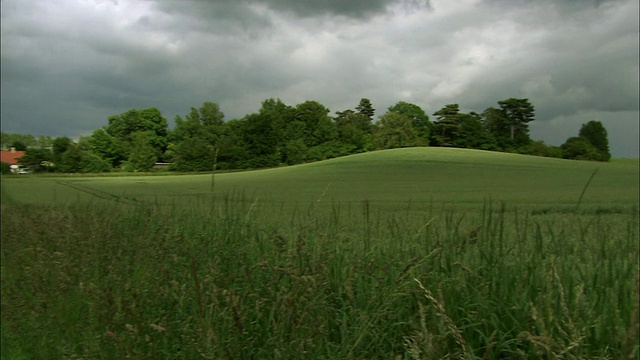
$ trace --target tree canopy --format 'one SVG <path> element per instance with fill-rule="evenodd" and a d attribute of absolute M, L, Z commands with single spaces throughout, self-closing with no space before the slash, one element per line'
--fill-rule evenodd
<path fill-rule="evenodd" d="M 561 147 L 549 146 L 540 141 L 530 141 L 528 124 L 534 120 L 534 108 L 528 99 L 511 98 L 497 102 L 498 106 L 485 109 L 482 113 L 463 112 L 458 103 L 448 104 L 433 113 L 433 122 L 424 110 L 417 105 L 402 100 L 387 108 L 387 112 L 374 119 L 375 110 L 369 99 L 362 97 L 355 108 L 338 111 L 331 118 L 329 109 L 317 101 L 308 100 L 292 106 L 272 97 L 263 101 L 259 110 L 242 118 L 225 121 L 224 114 L 215 102 L 205 102 L 199 107 L 192 107 L 184 117 L 176 116 L 174 129 L 169 129 L 167 121 L 157 108 L 134 109 L 108 117 L 106 125 L 93 131 L 90 136 L 80 138 L 77 143 L 67 137 L 38 136 L 2 133 L 0 139 L 4 148 L 13 145 L 28 152 L 20 161 L 38 171 L 83 172 L 100 172 L 120 169 L 128 171 L 150 171 L 156 162 L 170 162 L 172 171 L 210 171 L 215 168 L 232 169 L 270 167 L 285 164 L 290 165 L 342 156 L 372 150 L 411 146 L 444 146 L 516 152 L 527 154 L 575 159 L 607 161 L 611 158 L 606 130 L 600 121 L 589 121 L 581 126 L 578 136 L 569 138 Z"/>

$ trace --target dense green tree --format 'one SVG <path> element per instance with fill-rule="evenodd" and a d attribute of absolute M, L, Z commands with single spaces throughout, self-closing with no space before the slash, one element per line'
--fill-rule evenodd
<path fill-rule="evenodd" d="M 610 160 L 611 156 L 609 149 L 608 137 L 607 132 L 603 125 L 600 121 L 590 121 L 587 123 L 582 125 L 579 132 L 579 136 L 584 138 L 600 152 L 602 161 L 606 161 Z"/>
<path fill-rule="evenodd" d="M 223 124 L 224 118 L 224 113 L 220 109 L 218 104 L 211 102 L 204 102 L 199 109 L 199 114 L 201 123 L 206 127 L 213 128 L 219 127 Z"/>
<path fill-rule="evenodd" d="M 543 141 L 533 141 L 529 144 L 524 146 L 517 149 L 517 153 L 529 155 L 548 157 L 561 158 L 563 157 L 563 151 L 561 147 L 555 146 L 546 145 Z"/>
<path fill-rule="evenodd" d="M 407 116 L 394 112 L 389 112 L 380 117 L 379 126 L 375 134 L 374 140 L 378 149 L 387 149 L 403 147 L 418 146 L 422 146 L 426 145 L 425 141 L 420 136 L 419 132 L 413 125 L 412 119 Z"/>
<path fill-rule="evenodd" d="M 83 152 L 75 143 L 71 142 L 67 149 L 59 156 L 59 160 L 56 161 L 55 164 L 56 171 L 64 173 L 78 173 L 82 172 L 82 168 Z M 56 143 L 54 140 L 54 156 Z M 55 139 L 58 140 L 59 138 Z"/>
<path fill-rule="evenodd" d="M 304 137 L 305 144 L 309 147 L 313 147 L 332 140 L 336 139 L 337 135 L 337 130 L 335 124 L 333 123 L 328 115 L 329 111 L 325 106 L 315 101 L 306 101 L 295 106 L 295 120 L 299 121 L 305 124 Z"/>
<path fill-rule="evenodd" d="M 212 169 L 211 159 L 208 158 L 211 151 L 219 152 L 224 125 L 224 115 L 217 104 L 210 102 L 205 102 L 201 107 L 197 109 L 193 107 L 183 120 L 180 116 L 176 116 L 174 129 L 168 135 L 168 144 L 167 149 L 163 155 L 165 161 L 186 162 L 183 164 L 176 164 L 173 168 L 182 171 L 190 171 L 187 169 L 196 169 L 193 171 L 203 171 Z M 201 162 L 194 159 L 196 152 L 208 157 Z M 196 140 L 199 149 L 189 150 L 188 146 Z M 207 162 L 209 165 L 202 165 Z"/>
<path fill-rule="evenodd" d="M 494 150 L 496 147 L 496 141 L 492 135 L 484 126 L 479 115 L 473 112 L 469 114 L 461 113 L 457 115 L 458 125 L 459 123 L 456 134 L 456 138 L 452 139 L 452 145 L 456 147 L 489 150 Z"/>
<path fill-rule="evenodd" d="M 275 146 L 274 154 L 279 154 L 280 158 L 279 162 L 291 164 L 299 163 L 303 157 L 300 157 L 297 150 L 293 150 L 297 147 L 292 144 L 299 144 L 301 140 L 304 143 L 305 129 L 305 124 L 300 121 L 295 119 L 295 109 L 285 104 L 279 99 L 272 98 L 262 102 L 261 107 L 258 113 L 266 123 L 270 123 L 272 131 L 268 134 L 273 139 Z"/>
<path fill-rule="evenodd" d="M 348 154 L 349 149 L 348 145 L 344 144 L 337 140 L 332 140 L 313 147 L 309 148 L 307 158 L 312 161 L 317 161 L 334 158 Z"/>
<path fill-rule="evenodd" d="M 277 166 L 280 162 L 281 158 L 279 151 L 279 139 L 277 135 L 279 130 L 274 128 L 272 118 L 258 113 L 254 113 L 242 119 L 241 124 L 242 138 L 247 147 L 249 154 L 248 158 L 242 160 L 243 166 L 253 168 Z"/>
<path fill-rule="evenodd" d="M 82 155 L 80 168 L 80 172 L 85 173 L 95 173 L 110 172 L 111 168 L 110 164 L 106 161 L 98 156 L 94 154 L 89 151 L 82 151 Z"/>
<path fill-rule="evenodd" d="M 359 103 L 359 104 L 356 108 L 357 112 L 365 116 L 369 119 L 370 123 L 373 119 L 375 112 L 375 110 L 372 105 L 369 99 L 366 98 L 362 98 Z"/>
<path fill-rule="evenodd" d="M 219 169 L 236 169 L 249 167 L 246 162 L 251 156 L 249 145 L 245 140 L 244 135 L 244 124 L 243 120 L 234 119 L 225 123 L 222 129 L 222 135 L 218 147 L 219 150 L 217 160 Z"/>
<path fill-rule="evenodd" d="M 106 128 L 107 133 L 120 141 L 122 145 L 123 156 L 128 159 L 131 148 L 132 135 L 139 132 L 149 132 L 149 143 L 154 147 L 157 156 L 161 156 L 166 149 L 167 143 L 168 128 L 167 121 L 162 115 L 158 109 L 154 108 L 142 109 L 144 110 L 133 109 L 119 115 L 113 115 L 108 118 L 108 124 Z"/>
<path fill-rule="evenodd" d="M 185 117 L 184 128 L 185 132 L 182 137 L 200 137 L 206 140 L 210 145 L 215 147 L 221 131 L 221 127 L 223 123 L 224 115 L 220 110 L 217 104 L 210 102 L 206 102 L 198 109 L 192 107 L 190 113 Z M 181 130 L 177 125 L 175 129 L 179 132 Z"/>
<path fill-rule="evenodd" d="M 175 161 L 172 166 L 172 170 L 181 171 L 213 171 L 215 152 L 214 148 L 202 137 L 194 137 L 181 142 L 177 146 L 175 153 Z"/>
<path fill-rule="evenodd" d="M 52 146 L 53 139 L 51 136 L 45 135 L 41 135 L 37 138 L 35 146 L 42 149 L 50 149 Z"/>
<path fill-rule="evenodd" d="M 579 137 L 571 137 L 567 139 L 565 143 L 561 147 L 563 154 L 563 158 L 567 159 L 586 160 L 602 161 L 603 160 L 601 152 L 590 143 L 586 138 L 577 136 Z"/>
<path fill-rule="evenodd" d="M 1 162 L 0 163 L 0 174 L 10 174 L 11 172 L 11 168 L 9 163 Z"/>
<path fill-rule="evenodd" d="M 34 147 L 37 146 L 37 142 L 34 136 L 29 134 L 8 133 L 4 132 L 0 132 L 0 145 L 2 149 L 9 149 L 10 147 L 16 147 L 17 150 L 23 151 L 30 147 Z M 17 147 L 14 145 L 17 144 Z"/>
<path fill-rule="evenodd" d="M 151 145 L 151 140 L 154 135 L 151 131 L 143 131 L 141 132 L 137 132 L 132 135 L 131 142 L 131 150 L 126 165 L 127 170 L 136 171 L 150 171 L 158 158 L 156 149 Z"/>
<path fill-rule="evenodd" d="M 493 107 L 489 107 L 481 115 L 484 126 L 492 135 L 496 142 L 497 150 L 506 150 L 511 149 L 513 143 L 510 136 L 511 127 L 510 122 L 503 111 Z"/>
<path fill-rule="evenodd" d="M 413 126 L 417 129 L 421 137 L 428 143 L 431 134 L 432 124 L 429 119 L 429 117 L 422 108 L 417 105 L 407 102 L 401 101 L 388 108 L 388 112 L 396 112 L 409 117 L 412 121 Z"/>
<path fill-rule="evenodd" d="M 284 160 L 286 164 L 291 165 L 302 163 L 306 161 L 308 157 L 308 149 L 302 138 L 290 140 L 285 144 L 283 151 L 284 156 Z"/>
<path fill-rule="evenodd" d="M 355 112 L 349 109 L 341 112 L 337 112 L 337 116 L 334 119 L 337 129 L 337 140 L 343 144 L 346 152 L 343 155 L 365 151 L 369 150 L 372 146 L 372 126 L 369 118 L 364 114 Z"/>
<path fill-rule="evenodd" d="M 106 161 L 114 168 L 118 168 L 127 158 L 125 156 L 126 151 L 125 150 L 122 141 L 112 136 L 103 128 L 99 128 L 92 132 L 92 133 L 88 140 L 90 151 Z"/>
<path fill-rule="evenodd" d="M 199 136 L 204 135 L 203 127 L 199 120 L 199 115 L 197 109 L 192 107 L 190 113 L 184 119 L 178 115 L 176 115 L 175 120 L 175 126 L 173 130 L 168 134 L 168 141 L 174 143 L 179 143 L 185 139 Z"/>
<path fill-rule="evenodd" d="M 433 114 L 437 119 L 433 126 L 432 136 L 433 144 L 441 146 L 454 146 L 454 144 L 459 135 L 460 129 L 460 112 L 458 104 L 449 104 L 444 107 Z"/>
<path fill-rule="evenodd" d="M 19 140 L 16 140 L 11 143 L 10 148 L 13 148 L 18 151 L 26 151 L 28 147 L 29 146 L 25 143 Z"/>
<path fill-rule="evenodd" d="M 27 166 L 33 169 L 37 172 L 53 170 L 51 164 L 52 164 L 53 154 L 51 150 L 46 148 L 28 148 L 23 156 L 18 159 L 19 163 L 25 166 Z"/>
<path fill-rule="evenodd" d="M 488 131 L 484 124 L 480 115 L 474 112 L 468 113 L 460 113 L 458 104 L 449 104 L 433 114 L 437 120 L 433 125 L 432 138 L 433 144 L 443 146 L 447 146 L 488 150 L 493 150 L 497 148 L 496 140 L 492 134 Z"/>
<path fill-rule="evenodd" d="M 508 120 L 511 144 L 513 148 L 525 145 L 530 142 L 529 134 L 528 123 L 534 120 L 534 108 L 528 99 L 509 98 L 508 100 L 498 101 L 500 108 L 504 115 Z"/>
<path fill-rule="evenodd" d="M 74 144 L 70 138 L 66 137 L 58 137 L 53 140 L 52 145 L 52 150 L 53 160 L 54 164 L 58 165 L 58 164 L 62 159 L 62 155 L 70 149 Z"/>

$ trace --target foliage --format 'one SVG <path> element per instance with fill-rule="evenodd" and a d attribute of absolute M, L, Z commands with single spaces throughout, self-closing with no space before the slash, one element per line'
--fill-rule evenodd
<path fill-rule="evenodd" d="M 458 134 L 460 130 L 460 117 L 459 119 L 460 112 L 458 104 L 449 104 L 434 113 L 437 120 L 434 125 L 432 135 L 434 145 L 445 146 L 454 146 L 454 141 L 458 138 Z"/>
<path fill-rule="evenodd" d="M 175 171 L 187 172 L 190 171 L 209 171 L 213 170 L 215 152 L 210 144 L 203 137 L 196 137 L 192 138 L 188 138 L 178 144 L 175 150 L 175 161 L 170 168 Z"/>
<path fill-rule="evenodd" d="M 243 131 L 244 123 L 242 120 L 232 120 L 227 122 L 223 128 L 223 132 L 219 143 L 218 144 L 218 167 L 221 169 L 237 169 L 246 168 L 245 160 L 250 158 L 249 144 L 244 139 Z"/>
<path fill-rule="evenodd" d="M 372 126 L 368 117 L 361 113 L 357 113 L 349 109 L 341 112 L 337 112 L 337 116 L 334 119 L 337 129 L 338 136 L 337 137 L 340 142 L 349 149 L 347 153 L 355 153 L 369 150 L 372 146 Z"/>
<path fill-rule="evenodd" d="M 368 118 L 369 122 L 373 120 L 373 117 L 375 113 L 375 109 L 373 107 L 370 100 L 366 98 L 362 98 L 359 103 L 359 104 L 356 108 L 357 112 Z"/>
<path fill-rule="evenodd" d="M 417 130 L 420 136 L 428 143 L 433 125 L 429 120 L 429 117 L 422 108 L 414 104 L 401 101 L 390 107 L 388 109 L 389 112 L 395 112 L 408 117 L 412 120 L 412 124 Z"/>
<path fill-rule="evenodd" d="M 53 169 L 58 172 L 69 173 L 89 173 L 108 172 L 111 168 L 110 164 L 93 153 L 82 149 L 71 141 L 67 142 L 68 138 L 61 138 L 64 140 L 57 143 L 58 147 L 56 147 L 56 142 L 54 139 L 54 152 L 62 150 L 63 146 L 68 146 L 65 151 L 57 156 L 54 155 L 55 162 L 53 164 Z"/>
<path fill-rule="evenodd" d="M 28 147 L 27 144 L 21 141 L 14 141 L 11 145 L 10 147 L 13 148 L 18 151 L 23 151 L 27 150 Z"/>
<path fill-rule="evenodd" d="M 62 162 L 62 155 L 70 149 L 74 145 L 72 140 L 67 137 L 58 137 L 53 140 L 52 145 L 52 150 L 53 162 L 57 164 Z"/>
<path fill-rule="evenodd" d="M 243 159 L 246 164 L 251 163 L 251 167 L 264 167 L 275 166 L 280 163 L 277 137 L 278 129 L 275 128 L 271 118 L 259 113 L 246 116 L 243 120 L 240 126 L 241 136 L 250 155 L 248 159 Z"/>
<path fill-rule="evenodd" d="M 487 150 L 495 150 L 497 146 L 495 139 L 492 135 L 483 125 L 478 114 L 472 113 L 470 114 L 458 114 L 457 116 L 458 126 L 455 138 L 451 140 L 452 145 L 456 147 Z"/>
<path fill-rule="evenodd" d="M 0 173 L 3 174 L 10 174 L 10 164 L 4 162 L 0 162 Z"/>
<path fill-rule="evenodd" d="M 143 132 L 137 132 L 132 135 L 131 144 L 131 151 L 128 159 L 127 164 L 134 171 L 149 171 L 158 159 L 157 154 L 157 150 L 152 146 L 151 141 L 153 134 L 148 131 Z"/>
<path fill-rule="evenodd" d="M 165 152 L 167 144 L 168 127 L 167 122 L 158 109 L 154 108 L 142 109 L 144 110 L 134 109 L 130 110 L 118 115 L 113 115 L 108 118 L 108 124 L 106 127 L 106 132 L 115 139 L 114 142 L 119 142 L 117 147 L 123 159 L 128 159 L 132 148 L 132 143 L 134 139 L 134 134 L 141 132 L 147 132 L 149 137 L 149 143 L 155 150 L 157 158 Z"/>
<path fill-rule="evenodd" d="M 579 136 L 584 138 L 588 140 L 590 144 L 598 150 L 601 155 L 600 158 L 601 161 L 609 161 L 611 157 L 609 149 L 609 145 L 608 141 L 607 132 L 603 125 L 600 121 L 590 121 L 580 127 Z"/>
<path fill-rule="evenodd" d="M 103 128 L 99 128 L 92 133 L 88 140 L 89 146 L 89 150 L 110 164 L 111 167 L 118 168 L 121 164 L 121 163 L 127 159 L 125 155 L 126 153 L 124 144 L 121 140 L 111 135 Z"/>
<path fill-rule="evenodd" d="M 584 137 L 570 137 L 565 143 L 560 146 L 563 152 L 563 158 L 568 159 L 582 160 L 605 161 L 604 155 L 596 148 Z"/>
<path fill-rule="evenodd" d="M 510 131 L 511 127 L 509 121 L 502 110 L 491 107 L 485 110 L 481 115 L 484 127 L 493 137 L 495 139 L 497 150 L 503 151 L 507 151 L 513 148 L 513 143 L 510 136 Z"/>
<path fill-rule="evenodd" d="M 109 163 L 103 159 L 96 155 L 88 151 L 82 151 L 82 158 L 80 164 L 80 173 L 102 173 L 111 171 L 111 167 Z"/>
<path fill-rule="evenodd" d="M 388 112 L 380 118 L 380 125 L 375 133 L 376 145 L 378 149 L 389 149 L 403 147 L 408 147 L 425 145 L 424 140 L 420 137 L 420 133 L 418 131 L 413 125 L 412 119 L 407 116 L 394 112 Z"/>
<path fill-rule="evenodd" d="M 11 147 L 16 147 L 16 151 L 17 150 L 23 151 L 30 147 L 37 146 L 38 142 L 34 136 L 29 134 L 20 134 L 14 133 L 0 132 L 0 147 L 3 149 L 8 149 Z M 18 145 L 17 147 L 14 145 Z"/>
<path fill-rule="evenodd" d="M 19 158 L 18 160 L 20 164 L 27 166 L 33 169 L 37 172 L 42 171 L 48 171 L 53 170 L 51 165 L 53 157 L 52 151 L 48 149 L 36 148 L 30 148 L 26 150 L 25 155 Z"/>
<path fill-rule="evenodd" d="M 303 139 L 299 139 L 289 140 L 285 145 L 283 152 L 284 161 L 289 165 L 292 165 L 302 163 L 306 161 L 309 153 L 308 149 Z"/>
<path fill-rule="evenodd" d="M 343 143 L 336 140 L 332 140 L 334 141 L 329 141 L 314 147 L 308 149 L 308 160 L 316 161 L 334 158 L 346 155 L 351 151 L 351 147 Z"/>
<path fill-rule="evenodd" d="M 63 153 L 59 154 L 55 161 L 56 169 L 57 171 L 65 173 L 82 173 L 82 164 L 84 152 L 72 142 L 70 142 L 69 146 Z M 56 150 L 56 143 L 54 140 L 54 155 Z"/>
<path fill-rule="evenodd" d="M 508 122 L 511 145 L 514 148 L 519 146 L 526 145 L 530 142 L 528 126 L 528 123 L 534 120 L 534 108 L 528 99 L 509 98 L 508 100 L 498 101 L 501 110 Z"/>
<path fill-rule="evenodd" d="M 305 144 L 309 147 L 317 146 L 329 141 L 335 140 L 337 136 L 337 130 L 335 125 L 328 116 L 329 110 L 321 104 L 315 101 L 306 101 L 295 106 L 295 120 L 299 121 L 305 125 L 304 134 L 304 138 Z"/>
<path fill-rule="evenodd" d="M 224 114 L 216 103 L 206 101 L 198 108 L 192 107 L 184 117 L 176 116 L 174 128 L 169 131 L 166 120 L 156 108 L 134 109 L 109 117 L 107 125 L 94 131 L 89 137 L 80 137 L 77 144 L 67 137 L 53 139 L 49 136 L 41 136 L 36 139 L 32 136 L 2 133 L 2 145 L 15 141 L 25 141 L 29 148 L 52 149 L 52 156 L 48 163 L 61 164 L 56 171 L 70 170 L 81 171 L 79 163 L 84 153 L 91 153 L 106 162 L 109 168 L 119 168 L 123 165 L 132 172 L 150 168 L 151 160 L 174 163 L 171 169 L 183 171 L 209 171 L 214 161 L 219 169 L 235 169 L 273 167 L 283 164 L 292 165 L 381 149 L 430 145 L 510 152 L 542 156 L 601 160 L 606 161 L 611 158 L 606 131 L 599 121 L 591 121 L 581 127 L 580 136 L 590 143 L 591 147 L 572 138 L 563 148 L 548 146 L 541 142 L 532 142 L 529 136 L 528 123 L 534 120 L 534 108 L 528 99 L 511 98 L 498 102 L 499 108 L 489 107 L 482 114 L 461 112 L 459 104 L 448 104 L 433 114 L 435 121 L 431 122 L 428 115 L 417 105 L 402 101 L 388 108 L 388 112 L 373 123 L 374 109 L 369 99 L 362 98 L 356 108 L 337 111 L 334 118 L 329 117 L 330 110 L 316 101 L 305 101 L 294 106 L 287 105 L 279 99 L 271 98 L 263 101 L 259 111 L 238 119 L 224 122 Z M 135 140 L 141 136 L 146 137 L 146 144 Z M 63 162 L 63 157 L 74 146 L 79 148 L 69 152 Z M 593 152 L 594 147 L 600 155 Z"/>
<path fill-rule="evenodd" d="M 525 146 L 516 149 L 516 152 L 520 154 L 548 157 L 557 158 L 563 158 L 563 152 L 562 148 L 555 146 L 547 145 L 542 141 L 532 141 L 531 143 Z"/>

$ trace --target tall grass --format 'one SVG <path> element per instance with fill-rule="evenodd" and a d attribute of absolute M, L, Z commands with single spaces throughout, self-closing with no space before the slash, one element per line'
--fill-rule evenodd
<path fill-rule="evenodd" d="M 501 359 L 567 359 L 638 358 L 638 206 L 618 206 L 613 214 L 583 207 L 581 212 L 540 213 L 488 201 L 476 209 L 405 203 L 392 213 L 369 202 L 343 204 L 325 199 L 287 211 L 240 193 L 173 206 L 109 203 L 40 207 L 10 204 L 2 210 L 2 359 L 102 358 L 197 359 L 294 358 Z"/>

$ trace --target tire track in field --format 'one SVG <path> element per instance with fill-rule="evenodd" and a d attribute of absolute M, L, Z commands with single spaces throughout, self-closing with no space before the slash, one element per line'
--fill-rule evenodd
<path fill-rule="evenodd" d="M 108 192 L 103 191 L 84 186 L 74 183 L 67 181 L 56 180 L 55 182 L 60 185 L 65 186 L 78 191 L 94 196 L 101 199 L 117 202 L 130 205 L 152 205 L 151 203 L 134 198 L 130 198 L 128 197 L 115 195 Z"/>
<path fill-rule="evenodd" d="M 78 184 L 77 181 L 68 181 L 56 180 L 55 182 L 60 185 L 82 192 L 101 199 L 131 205 L 141 206 L 145 205 L 152 206 L 173 206 L 173 203 L 163 203 L 156 201 L 148 201 L 134 197 L 120 196 L 104 191 Z M 208 194 L 203 193 L 201 194 L 166 194 L 163 196 L 188 197 L 198 198 Z"/>

